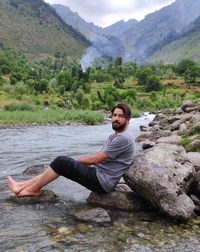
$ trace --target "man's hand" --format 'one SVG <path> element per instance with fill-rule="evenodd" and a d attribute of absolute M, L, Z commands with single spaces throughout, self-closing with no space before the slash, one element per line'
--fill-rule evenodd
<path fill-rule="evenodd" d="M 97 152 L 97 153 L 90 155 L 78 158 L 77 157 L 77 161 L 81 162 L 82 164 L 89 165 L 96 164 L 100 163 L 108 158 L 108 155 L 104 152 Z"/>

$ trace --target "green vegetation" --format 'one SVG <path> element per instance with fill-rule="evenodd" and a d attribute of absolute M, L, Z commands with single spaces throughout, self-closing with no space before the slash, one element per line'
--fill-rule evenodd
<path fill-rule="evenodd" d="M 62 123 L 67 122 L 84 123 L 92 125 L 99 123 L 101 123 L 104 121 L 104 117 L 103 113 L 98 112 L 94 112 L 86 110 L 71 110 L 57 109 L 55 110 L 49 109 L 47 110 L 40 110 L 28 111 L 16 110 L 15 112 L 11 111 L 0 111 L 0 124 L 19 124 L 40 123 L 38 124 L 45 123 Z"/>
<path fill-rule="evenodd" d="M 25 56 L 10 49 L 5 48 L 1 45 L 0 52 L 0 109 L 1 123 L 32 122 L 47 122 L 66 121 L 70 120 L 75 121 L 83 121 L 92 124 L 96 122 L 102 121 L 102 117 L 97 119 L 95 114 L 89 114 L 85 110 L 97 111 L 102 109 L 109 110 L 118 102 L 123 102 L 128 103 L 132 108 L 134 116 L 142 111 L 155 111 L 167 108 L 174 108 L 181 105 L 183 99 L 194 99 L 198 100 L 200 97 L 200 68 L 196 63 L 190 60 L 184 60 L 176 65 L 158 65 L 140 66 L 132 62 L 123 63 L 120 57 L 116 59 L 107 61 L 107 65 L 96 64 L 83 71 L 83 70 L 77 59 L 62 54 L 58 54 L 54 57 L 39 61 L 28 60 Z M 74 116 L 72 119 L 70 111 L 73 111 Z M 74 111 L 77 110 L 85 111 L 80 113 Z"/>
<path fill-rule="evenodd" d="M 81 57 L 84 51 L 91 43 L 80 33 L 65 23 L 51 6 L 42 0 L 36 0 L 32 1 L 28 0 L 0 0 L 0 9 L 1 29 L 0 44 L 14 49 L 25 54 L 30 58 L 45 58 L 49 56 L 53 56 L 57 53 L 65 54 L 69 56 L 77 57 Z"/>

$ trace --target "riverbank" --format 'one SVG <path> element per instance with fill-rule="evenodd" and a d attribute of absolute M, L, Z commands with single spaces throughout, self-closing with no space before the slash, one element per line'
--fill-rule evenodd
<path fill-rule="evenodd" d="M 58 109 L 54 110 L 50 109 L 45 110 L 43 109 L 44 110 L 28 111 L 18 111 L 20 110 L 12 111 L 3 111 L 5 110 L 0 111 L 0 127 L 16 126 L 17 125 L 21 126 L 50 125 L 64 125 L 79 124 L 83 124 L 94 125 L 100 123 L 104 123 L 105 119 L 105 115 L 104 113 L 99 111 L 81 110 L 76 110 Z"/>

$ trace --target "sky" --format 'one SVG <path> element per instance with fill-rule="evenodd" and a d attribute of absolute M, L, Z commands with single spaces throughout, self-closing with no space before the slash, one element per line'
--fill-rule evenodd
<path fill-rule="evenodd" d="M 162 8 L 163 7 L 175 2 L 175 0 L 46 0 L 44 1 L 50 4 L 61 4 L 69 7 L 71 11 L 76 12 L 82 17 L 85 21 L 94 23 L 94 24 L 99 26 L 104 27 L 108 26 L 118 21 L 122 20 L 127 21 L 130 19 L 135 19 L 139 21 L 143 19 L 146 15 Z"/>

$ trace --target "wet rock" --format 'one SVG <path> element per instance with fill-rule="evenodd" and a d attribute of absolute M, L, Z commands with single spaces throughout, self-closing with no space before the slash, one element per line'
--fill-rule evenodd
<path fill-rule="evenodd" d="M 87 200 L 90 204 L 107 208 L 125 210 L 130 210 L 137 211 L 147 209 L 147 206 L 145 206 L 142 200 L 133 192 L 119 191 L 115 190 L 115 191 L 105 194 L 98 194 L 92 191 Z"/>
<path fill-rule="evenodd" d="M 139 238 L 144 238 L 146 236 L 142 233 L 138 233 L 135 235 Z"/>
<path fill-rule="evenodd" d="M 43 164 L 39 165 L 34 165 L 27 168 L 23 173 L 24 175 L 28 175 L 33 176 L 38 175 L 45 171 L 47 167 L 47 165 L 42 165 Z"/>
<path fill-rule="evenodd" d="M 186 154 L 191 163 L 193 164 L 196 170 L 196 171 L 200 171 L 200 153 L 198 152 L 189 152 Z"/>
<path fill-rule="evenodd" d="M 105 209 L 101 208 L 95 208 L 93 209 L 92 209 L 84 211 L 85 210 L 76 213 L 74 214 L 74 218 L 77 220 L 89 222 L 93 222 L 98 224 L 109 223 L 111 222 L 111 219 L 108 213 Z"/>
<path fill-rule="evenodd" d="M 143 150 L 153 147 L 155 144 L 155 142 L 153 142 L 147 139 L 148 140 L 145 140 L 142 144 L 142 148 Z"/>
<path fill-rule="evenodd" d="M 135 157 L 133 164 L 125 174 L 124 178 L 127 184 L 139 195 L 149 202 L 150 202 L 153 207 L 158 208 L 167 215 L 176 219 L 187 219 L 191 217 L 195 207 L 193 202 L 186 194 L 192 182 L 195 172 L 193 165 L 184 158 L 185 151 L 183 147 L 169 144 L 158 144 L 153 147 L 144 151 L 139 155 Z M 180 156 L 182 156 L 180 164 Z"/>
<path fill-rule="evenodd" d="M 30 196 L 22 197 L 12 196 L 7 199 L 8 202 L 11 202 L 19 204 L 34 204 L 41 203 L 52 202 L 56 202 L 57 196 L 55 193 L 49 190 L 44 190 L 42 195 L 40 196 L 36 196 L 28 197 Z"/>
<path fill-rule="evenodd" d="M 87 225 L 83 223 L 79 223 L 76 227 L 76 228 L 79 232 L 84 233 L 88 232 L 88 229 L 89 231 L 92 227 L 92 225 Z"/>
<path fill-rule="evenodd" d="M 140 128 L 140 130 L 145 132 L 149 130 L 149 127 L 141 125 Z"/>
<path fill-rule="evenodd" d="M 73 233 L 74 231 L 74 229 L 70 227 L 71 228 L 67 227 L 59 227 L 58 230 L 59 233 L 63 235 L 69 235 Z"/>

